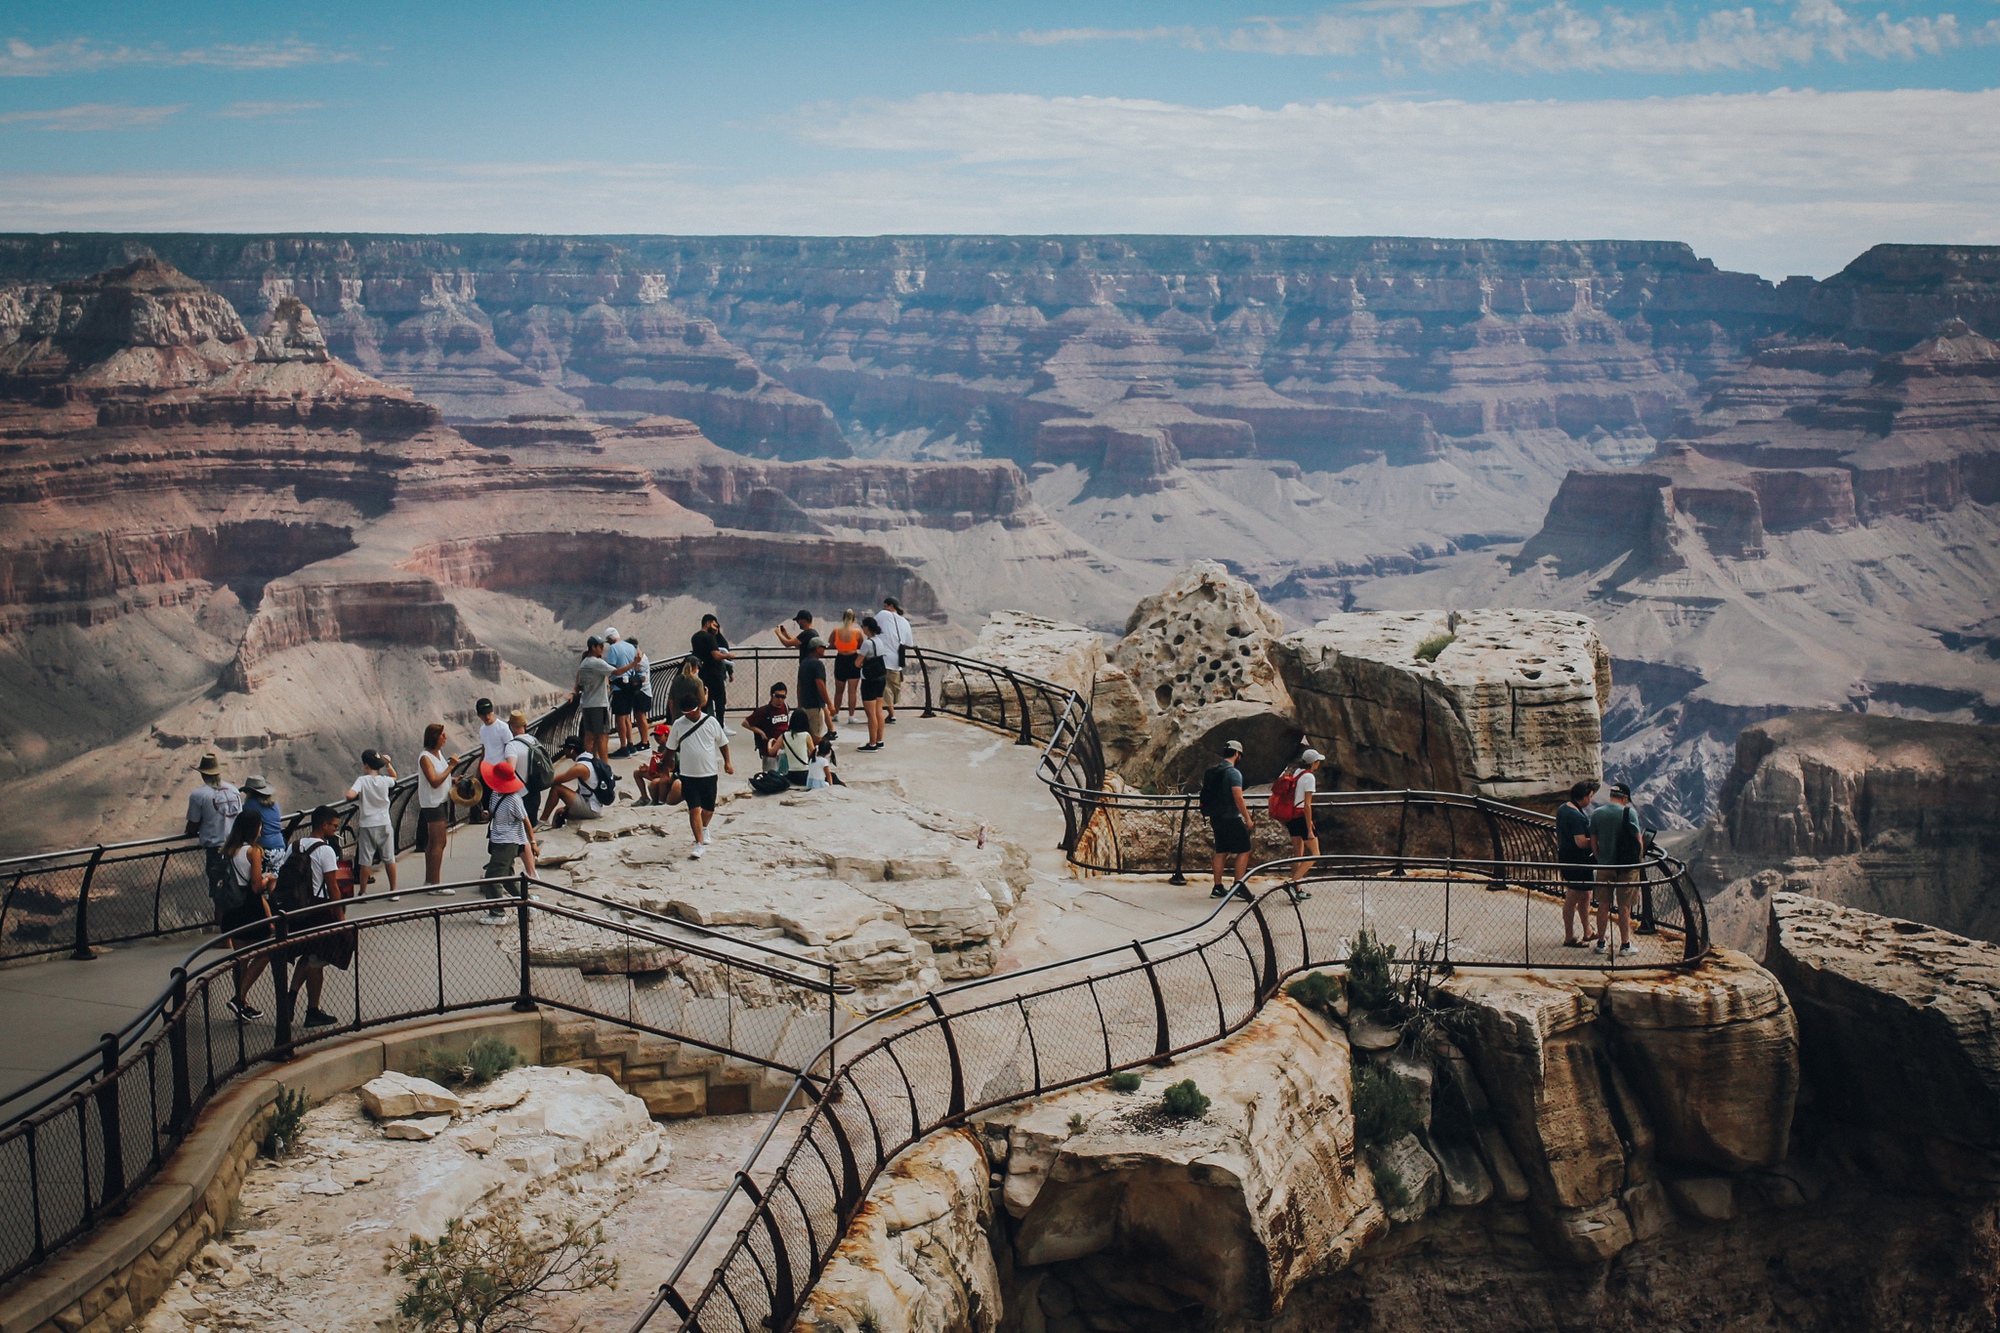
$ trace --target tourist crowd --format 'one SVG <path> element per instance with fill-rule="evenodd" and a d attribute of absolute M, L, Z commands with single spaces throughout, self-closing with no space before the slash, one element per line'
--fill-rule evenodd
<path fill-rule="evenodd" d="M 550 753 L 519 708 L 502 717 L 490 698 L 476 701 L 478 759 L 461 770 L 442 721 L 426 726 L 414 775 L 417 847 L 424 853 L 424 889 L 450 896 L 443 869 L 455 810 L 484 828 L 487 850 L 481 891 L 494 902 L 483 919 L 503 923 L 504 883 L 537 874 L 538 831 L 599 817 L 622 798 L 614 759 L 643 756 L 631 775 L 633 804 L 685 808 L 696 859 L 713 846 L 712 822 L 723 778 L 736 773 L 726 715 L 736 656 L 717 616 L 705 614 L 672 676 L 662 683 L 642 645 L 612 626 L 587 638 L 572 681 L 577 734 Z M 400 898 L 392 796 L 400 774 L 392 757 L 371 747 L 344 798 L 353 803 L 352 880 L 339 852 L 341 811 L 320 805 L 289 843 L 275 790 L 263 775 L 251 775 L 239 787 L 224 780 L 218 754 L 203 755 L 187 808 L 185 833 L 199 840 L 219 929 L 238 948 L 269 938 L 277 912 L 292 931 L 342 920 L 341 898 L 368 893 L 375 868 L 382 868 L 390 902 Z M 893 596 L 871 615 L 843 612 L 839 626 L 824 636 L 809 609 L 774 630 L 779 643 L 797 652 L 796 691 L 780 680 L 744 721 L 757 762 L 748 782 L 759 793 L 839 784 L 835 747 L 842 725 L 865 726 L 863 753 L 882 750 L 901 695 L 905 650 L 914 645 L 912 626 Z M 324 968 L 349 966 L 354 946 L 352 931 L 321 931 L 278 954 L 292 964 L 290 995 L 306 992 L 306 1028 L 339 1021 L 321 1007 Z M 263 1017 L 247 996 L 270 959 L 263 954 L 238 970 L 231 1012 L 247 1021 Z"/>

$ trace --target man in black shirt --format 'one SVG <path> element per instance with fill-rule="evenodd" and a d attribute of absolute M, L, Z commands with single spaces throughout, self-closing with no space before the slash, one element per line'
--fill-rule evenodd
<path fill-rule="evenodd" d="M 1570 788 L 1569 798 L 1556 812 L 1557 857 L 1564 882 L 1563 914 L 1565 933 L 1564 947 L 1582 948 L 1597 937 L 1591 930 L 1590 900 L 1595 876 L 1595 858 L 1589 818 L 1589 801 L 1596 788 L 1594 783 L 1580 780 Z M 1579 940 L 1576 930 L 1576 920 L 1580 915 L 1584 932 Z"/>
<path fill-rule="evenodd" d="M 708 711 L 720 720 L 724 717 L 727 698 L 727 685 L 733 669 L 730 664 L 732 660 L 729 642 L 722 632 L 717 616 L 711 613 L 702 617 L 701 628 L 691 639 L 692 652 L 697 664 L 699 678 L 708 691 Z"/>
<path fill-rule="evenodd" d="M 826 642 L 815 634 L 801 640 L 801 657 L 798 669 L 798 707 L 804 711 L 808 732 L 815 742 L 830 733 L 832 699 L 824 657 Z"/>
<path fill-rule="evenodd" d="M 790 719 L 790 707 L 787 686 L 781 681 L 771 686 L 767 704 L 751 712 L 746 719 L 746 726 L 755 737 L 763 771 L 774 771 L 777 766 L 777 760 Z"/>
<path fill-rule="evenodd" d="M 1243 749 L 1239 741 L 1229 740 L 1224 743 L 1224 759 L 1204 772 L 1199 804 L 1210 825 L 1214 851 L 1212 897 L 1221 898 L 1231 894 L 1246 899 L 1253 897 L 1245 881 L 1251 850 L 1250 813 L 1243 795 L 1243 775 L 1235 763 Z M 1224 884 L 1225 867 L 1234 859 L 1234 884 L 1227 889 Z"/>

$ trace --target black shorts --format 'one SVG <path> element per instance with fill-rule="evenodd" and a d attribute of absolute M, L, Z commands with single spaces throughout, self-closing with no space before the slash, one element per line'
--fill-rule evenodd
<path fill-rule="evenodd" d="M 579 718 L 579 733 L 586 735 L 609 736 L 611 729 L 610 712 L 608 708 L 596 707 L 586 707 L 581 710 Z"/>
<path fill-rule="evenodd" d="M 683 799 L 689 809 L 700 809 L 712 812 L 715 808 L 719 782 L 718 776 L 694 777 L 683 774 L 680 779 Z"/>
<path fill-rule="evenodd" d="M 1594 861 L 1582 863 L 1564 863 L 1561 868 L 1561 873 L 1567 892 L 1589 892 L 1594 888 L 1596 867 Z"/>
<path fill-rule="evenodd" d="M 1210 821 L 1215 853 L 1222 855 L 1248 854 L 1251 850 L 1250 828 L 1239 818 L 1230 817 L 1216 818 L 1211 817 Z"/>
<path fill-rule="evenodd" d="M 653 704 L 652 696 L 648 693 L 634 691 L 625 697 L 620 715 L 644 719 L 650 714 Z"/>
<path fill-rule="evenodd" d="M 1309 827 L 1305 816 L 1301 815 L 1285 821 L 1285 826 L 1290 836 L 1296 839 L 1306 839 L 1314 836 L 1313 832 Z"/>
<path fill-rule="evenodd" d="M 261 902 L 253 898 L 243 904 L 220 914 L 217 922 L 218 932 L 227 935 L 237 947 L 243 947 L 259 942 L 269 937 L 271 929 L 269 918 Z"/>
<path fill-rule="evenodd" d="M 834 669 L 834 680 L 839 681 L 857 680 L 861 678 L 861 671 L 857 660 L 850 657 L 843 656 L 836 658 Z"/>
<path fill-rule="evenodd" d="M 864 702 L 882 699 L 885 695 L 886 679 L 882 678 L 868 678 L 864 677 L 861 686 L 861 698 Z"/>

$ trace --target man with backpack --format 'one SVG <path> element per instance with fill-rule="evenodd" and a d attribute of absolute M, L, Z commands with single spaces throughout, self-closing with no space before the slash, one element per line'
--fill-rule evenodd
<path fill-rule="evenodd" d="M 1317 773 L 1325 757 L 1315 749 L 1308 748 L 1273 784 L 1267 807 L 1270 816 L 1285 826 L 1292 839 L 1291 857 L 1295 860 L 1308 855 L 1316 857 L 1320 851 L 1312 802 L 1317 786 Z M 1292 902 L 1300 902 L 1310 897 L 1310 893 L 1301 889 L 1297 868 L 1284 886 Z"/>
<path fill-rule="evenodd" d="M 605 808 L 617 802 L 617 775 L 609 763 L 583 750 L 577 738 L 570 738 L 561 748 L 559 757 L 553 766 L 552 787 L 540 821 L 545 827 L 556 828 L 566 822 L 598 819 Z"/>
<path fill-rule="evenodd" d="M 1232 893 L 1245 899 L 1252 897 L 1246 881 L 1251 849 L 1250 813 L 1243 795 L 1244 778 L 1235 761 L 1242 751 L 1241 743 L 1233 739 L 1223 743 L 1224 758 L 1204 773 L 1199 799 L 1202 812 L 1209 821 L 1214 849 L 1212 898 L 1225 898 Z M 1224 877 L 1226 862 L 1233 857 L 1235 862 L 1234 884 L 1225 888 Z"/>
<path fill-rule="evenodd" d="M 705 710 L 705 699 L 691 699 L 668 733 L 667 747 L 676 753 L 683 794 L 695 840 L 693 858 L 701 858 L 712 843 L 708 829 L 715 808 L 720 773 L 734 773 L 727 740 L 728 731 L 720 720 Z"/>
<path fill-rule="evenodd" d="M 528 730 L 528 718 L 525 711 L 517 709 L 510 712 L 508 720 L 511 735 L 500 757 L 511 764 L 515 773 L 524 783 L 523 803 L 532 820 L 542 795 L 554 785 L 554 764 L 545 747 Z"/>
<path fill-rule="evenodd" d="M 287 933 L 294 934 L 342 920 L 337 902 L 339 855 L 335 841 L 339 826 L 339 814 L 332 806 L 321 805 L 311 815 L 310 831 L 295 840 L 277 874 L 272 906 L 286 914 Z M 353 959 L 353 939 L 347 932 L 332 932 L 306 941 L 287 952 L 295 967 L 289 991 L 293 1007 L 302 985 L 307 993 L 307 1009 L 301 1026 L 309 1028 L 329 1026 L 340 1020 L 320 1007 L 326 966 L 347 967 Z"/>
<path fill-rule="evenodd" d="M 1611 785 L 1609 803 L 1594 808 L 1589 819 L 1597 864 L 1595 894 L 1597 937 L 1592 947 L 1597 952 L 1607 951 L 1608 924 L 1615 911 L 1619 926 L 1621 956 L 1637 952 L 1632 940 L 1632 913 L 1639 901 L 1644 850 L 1643 836 L 1631 803 L 1631 790 L 1624 782 Z"/>

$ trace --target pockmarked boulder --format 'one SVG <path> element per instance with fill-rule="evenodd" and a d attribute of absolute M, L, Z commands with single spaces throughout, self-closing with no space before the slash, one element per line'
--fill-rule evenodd
<path fill-rule="evenodd" d="M 1610 696 L 1610 660 L 1589 618 L 1567 613 L 1526 610 L 1478 610 L 1463 612 L 1360 612 L 1337 615 L 1277 641 L 1270 651 L 1306 743 L 1326 754 L 1345 785 L 1458 792 L 1512 802 L 1553 802 L 1576 781 L 1601 777 L 1601 719 Z M 1417 653 L 1428 644 L 1435 652 L 1429 660 Z"/>
<path fill-rule="evenodd" d="M 1352 1116 L 1350 1056 L 1339 1027 L 1283 997 L 1227 1041 L 1146 1074 L 1140 1090 L 1127 1096 L 1094 1084 L 987 1118 L 981 1129 L 990 1145 L 1010 1147 L 1017 1136 L 1029 1150 L 1018 1164 L 1007 1152 L 1007 1207 L 1021 1217 L 1014 1244 L 1014 1260 L 1155 1311 L 1197 1306 L 1222 1318 L 1269 1318 L 1301 1283 L 1345 1266 L 1364 1243 L 1387 1225 L 1368 1170 L 1357 1159 Z M 1190 1078 L 1212 1102 L 1205 1116 L 1181 1123 L 1133 1119 L 1158 1107 L 1166 1085 Z"/>
<path fill-rule="evenodd" d="M 369 1081 L 360 1090 L 361 1104 L 369 1115 L 380 1121 L 402 1120 L 440 1114 L 450 1115 L 461 1109 L 461 1099 L 439 1084 L 410 1074 L 388 1071 Z"/>
<path fill-rule="evenodd" d="M 1201 561 L 1188 566 L 1159 593 L 1140 602 L 1129 619 L 1126 632 L 1097 676 L 1093 710 L 1110 765 L 1132 783 L 1169 789 L 1190 786 L 1220 755 L 1223 741 L 1236 738 L 1245 746 L 1241 766 L 1249 782 L 1268 782 L 1297 751 L 1289 698 L 1270 657 L 1270 648 L 1285 628 L 1252 586 L 1215 562 Z"/>

